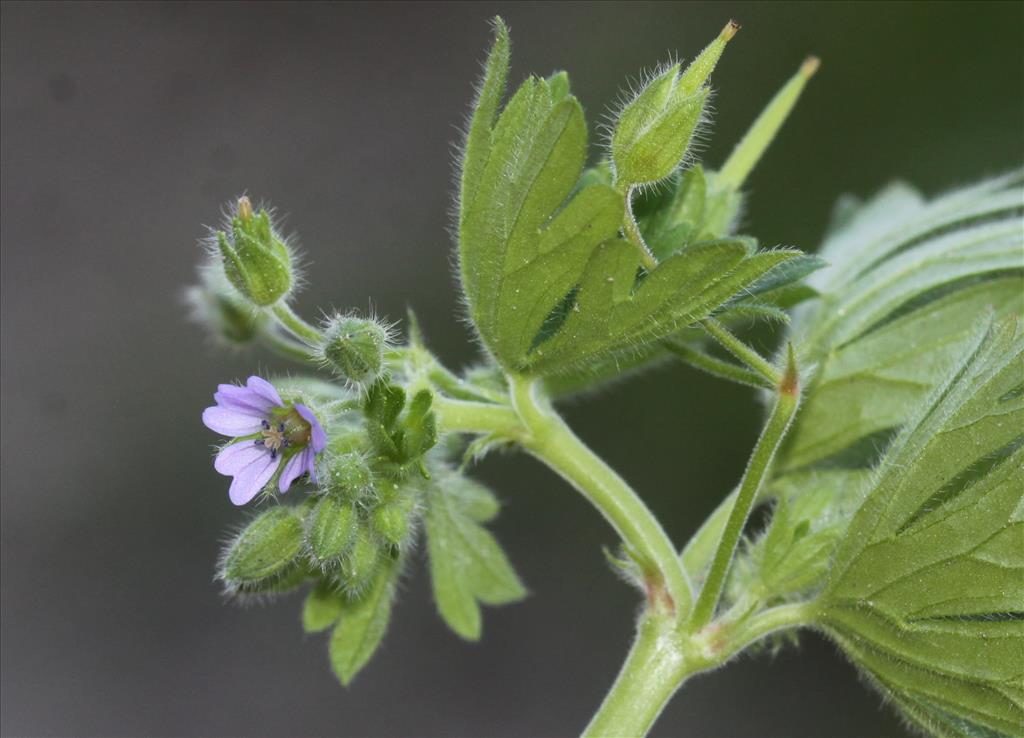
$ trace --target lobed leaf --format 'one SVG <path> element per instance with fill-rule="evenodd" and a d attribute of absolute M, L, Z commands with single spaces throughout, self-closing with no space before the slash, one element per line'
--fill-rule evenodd
<path fill-rule="evenodd" d="M 1024 313 L 1024 179 L 1018 172 L 958 191 L 928 204 L 906 185 L 894 185 L 854 212 L 844 205 L 838 230 L 830 236 L 820 253 L 831 265 L 812 274 L 808 281 L 823 297 L 797 311 L 791 330 L 795 343 L 803 348 L 805 362 L 819 367 L 807 391 L 804 407 L 780 460 L 779 470 L 785 472 L 814 464 L 829 464 L 842 455 L 860 457 L 860 465 L 867 466 L 877 450 L 911 415 L 970 339 L 974 323 L 989 310 L 997 317 Z"/>
<path fill-rule="evenodd" d="M 1024 341 L 1011 320 L 971 336 L 964 356 L 950 370 L 890 448 L 877 471 L 871 491 L 853 517 L 819 602 L 820 623 L 861 667 L 925 728 L 965 735 L 986 730 L 1013 733 L 1024 721 L 1024 440 Z"/>
<path fill-rule="evenodd" d="M 539 345 L 531 356 L 530 370 L 542 373 L 554 373 L 591 363 L 604 355 L 626 348 L 636 348 L 666 337 L 707 316 L 731 297 L 754 283 L 774 267 L 799 255 L 797 251 L 781 250 L 757 252 L 751 239 L 734 238 L 691 245 L 662 262 L 655 270 L 638 281 L 639 255 L 634 245 L 622 240 L 608 241 L 598 247 L 585 270 L 574 305 L 561 329 L 549 340 Z"/>
<path fill-rule="evenodd" d="M 379 646 L 388 627 L 399 567 L 397 562 L 390 560 L 378 572 L 371 586 L 358 599 L 345 599 L 340 614 L 329 641 L 329 653 L 332 669 L 343 685 L 347 686 L 370 659 Z"/>
<path fill-rule="evenodd" d="M 456 473 L 442 469 L 434 472 L 432 480 L 427 484 L 425 521 L 434 597 L 440 613 L 451 629 L 466 640 L 479 640 L 482 630 L 480 604 L 497 605 L 515 602 L 525 597 L 526 591 L 494 537 L 476 521 L 481 517 L 480 496 L 477 489 L 469 490 Z"/>

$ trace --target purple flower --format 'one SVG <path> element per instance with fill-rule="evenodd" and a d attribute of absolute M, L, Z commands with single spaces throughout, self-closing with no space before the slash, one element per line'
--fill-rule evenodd
<path fill-rule="evenodd" d="M 214 466 L 219 473 L 233 477 L 228 493 L 234 505 L 243 505 L 250 501 L 277 475 L 279 491 L 285 493 L 296 479 L 307 473 L 315 483 L 315 455 L 323 451 L 327 440 L 325 431 L 311 410 L 301 403 L 286 404 L 272 385 L 259 377 L 251 376 L 244 387 L 222 383 L 214 395 L 216 405 L 203 411 L 203 422 L 211 430 L 235 438 L 235 442 L 224 446 L 217 455 Z"/>

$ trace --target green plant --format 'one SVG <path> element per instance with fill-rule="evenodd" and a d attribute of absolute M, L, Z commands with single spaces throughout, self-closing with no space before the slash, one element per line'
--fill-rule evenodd
<path fill-rule="evenodd" d="M 269 596 L 309 585 L 302 618 L 307 632 L 330 630 L 330 664 L 345 685 L 365 666 L 386 631 L 395 587 L 422 532 L 439 615 L 464 639 L 481 638 L 481 606 L 512 603 L 526 590 L 486 524 L 499 513 L 494 494 L 464 473 L 494 445 L 522 448 L 558 473 L 599 510 L 622 540 L 610 562 L 644 598 L 635 643 L 611 691 L 586 731 L 590 735 L 642 735 L 688 677 L 718 667 L 752 646 L 812 627 L 831 637 L 910 722 L 938 736 L 1020 735 L 1024 711 L 1024 345 L 1019 320 L 1024 307 L 1024 175 L 1016 172 L 927 202 L 911 188 L 896 184 L 863 205 L 843 200 L 819 257 L 791 249 L 760 250 L 755 239 L 735 233 L 744 180 L 781 126 L 818 64 L 810 58 L 778 93 L 718 171 L 705 170 L 693 157 L 691 142 L 707 116 L 708 78 L 738 27 L 731 22 L 688 67 L 672 63 L 652 74 L 615 116 L 605 155 L 588 169 L 587 128 L 566 73 L 529 78 L 504 101 L 510 56 L 508 31 L 499 19 L 464 141 L 457 217 L 459 271 L 466 308 L 484 351 L 482 364 L 456 375 L 429 351 L 411 313 L 401 342 L 391 324 L 353 314 L 330 316 L 319 326 L 307 323 L 288 306 L 295 274 L 292 251 L 266 212 L 240 199 L 227 232 L 217 233 L 193 299 L 220 336 L 237 343 L 258 343 L 333 375 L 222 385 L 203 420 L 233 440 L 218 454 L 217 470 L 232 476 L 232 501 L 272 500 L 303 479 L 308 493 L 292 505 L 271 504 L 226 547 L 219 573 L 227 589 L 237 597 Z M 577 438 L 555 410 L 558 400 L 671 358 L 761 392 L 769 412 L 740 483 L 680 552 L 633 489 Z M 761 356 L 735 332 L 750 320 L 769 321 L 784 338 L 775 357 Z M 765 530 L 749 529 L 755 506 L 772 508 Z"/>

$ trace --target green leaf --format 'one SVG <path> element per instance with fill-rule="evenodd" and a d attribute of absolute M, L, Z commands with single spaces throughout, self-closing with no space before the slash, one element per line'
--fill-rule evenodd
<path fill-rule="evenodd" d="M 480 188 L 480 181 L 490 154 L 492 134 L 492 129 L 505 88 L 510 64 L 510 41 L 507 26 L 499 16 L 493 20 L 494 30 L 494 40 L 485 65 L 483 78 L 480 83 L 464 146 L 461 170 L 460 209 L 463 213 L 471 207 L 473 199 Z"/>
<path fill-rule="evenodd" d="M 579 178 L 586 158 L 586 128 L 579 103 L 568 92 L 568 78 L 562 73 L 550 81 L 531 78 L 522 84 L 494 124 L 491 108 L 477 108 L 471 124 L 463 178 L 463 195 L 460 207 L 460 262 L 463 287 L 474 323 L 488 348 L 505 368 L 519 369 L 548 315 L 575 285 L 595 245 L 615 235 L 622 221 L 624 205 L 621 196 L 607 186 L 597 185 L 581 190 L 565 205 Z M 486 99 L 491 100 L 491 89 L 485 81 Z"/>
<path fill-rule="evenodd" d="M 576 302 L 559 332 L 531 353 L 530 371 L 553 373 L 592 363 L 603 355 L 629 347 L 635 349 L 645 344 L 662 339 L 707 316 L 731 297 L 755 282 L 775 266 L 799 255 L 796 251 L 779 250 L 756 253 L 752 240 L 737 238 L 696 244 L 675 254 L 636 284 L 640 258 L 636 248 L 625 240 L 607 241 L 596 250 L 584 273 Z"/>
<path fill-rule="evenodd" d="M 336 623 L 345 608 L 345 597 L 326 582 L 320 582 L 309 592 L 304 602 L 302 617 L 303 628 L 306 633 L 320 632 L 327 629 Z"/>
<path fill-rule="evenodd" d="M 478 507 L 467 503 L 466 489 L 456 473 L 443 469 L 434 472 L 432 480 L 426 487 L 427 508 L 425 520 L 434 597 L 441 615 L 455 633 L 468 640 L 479 640 L 482 631 L 480 604 L 497 605 L 515 602 L 525 597 L 526 592 L 496 540 L 473 518 L 479 515 Z"/>
<path fill-rule="evenodd" d="M 828 239 L 821 253 L 831 265 L 812 274 L 809 281 L 823 297 L 796 314 L 791 331 L 807 362 L 819 367 L 806 393 L 806 402 L 780 460 L 779 471 L 787 471 L 813 464 L 826 464 L 838 456 L 873 450 L 906 421 L 970 340 L 973 324 L 990 309 L 998 316 L 1024 314 L 1024 221 L 1021 216 L 1024 190 L 1019 173 L 990 181 L 946 196 L 928 204 L 905 185 L 894 185 L 845 220 L 846 225 Z M 872 453 L 861 453 L 861 465 L 869 465 Z"/>
<path fill-rule="evenodd" d="M 941 733 L 952 726 L 962 734 L 1018 731 L 1024 719 L 1024 498 L 1024 342 L 1012 320 L 971 336 L 964 356 L 955 363 L 890 448 L 875 474 L 873 487 L 853 517 L 818 604 L 820 623 L 864 670 L 924 727 Z"/>
<path fill-rule="evenodd" d="M 343 685 L 347 686 L 370 659 L 380 644 L 388 626 L 399 566 L 397 562 L 390 561 L 381 568 L 369 589 L 357 599 L 345 599 L 337 624 L 332 632 L 329 644 L 329 656 L 333 670 Z"/>

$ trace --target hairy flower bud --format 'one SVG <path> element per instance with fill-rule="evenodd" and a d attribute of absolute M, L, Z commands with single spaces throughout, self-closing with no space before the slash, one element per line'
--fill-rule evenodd
<path fill-rule="evenodd" d="M 670 176 L 685 158 L 693 135 L 701 121 L 709 91 L 706 82 L 728 42 L 736 33 L 738 26 L 730 22 L 719 35 L 684 71 L 678 63 L 670 66 L 651 80 L 619 113 L 611 139 L 611 148 L 617 184 L 624 187 L 654 183 Z"/>
<path fill-rule="evenodd" d="M 353 501 L 357 501 L 373 491 L 374 483 L 373 471 L 362 453 L 353 452 L 339 455 L 331 459 L 328 464 L 325 485 L 333 495 Z"/>
<path fill-rule="evenodd" d="M 371 522 L 375 531 L 386 541 L 395 546 L 401 546 L 407 542 L 412 528 L 412 516 L 414 501 L 411 495 L 403 495 L 397 499 L 379 506 L 372 512 Z"/>
<path fill-rule="evenodd" d="M 379 545 L 370 531 L 361 526 L 356 539 L 350 550 L 334 573 L 334 577 L 347 592 L 354 594 L 360 593 L 369 585 L 377 571 L 382 559 L 382 553 Z"/>
<path fill-rule="evenodd" d="M 325 365 L 337 374 L 355 385 L 365 387 L 370 385 L 381 375 L 383 368 L 384 351 L 389 341 L 390 327 L 377 321 L 350 316 L 337 315 L 329 319 L 324 327 L 324 339 L 319 351 Z"/>
<path fill-rule="evenodd" d="M 306 540 L 315 562 L 322 566 L 328 566 L 337 562 L 351 547 L 354 542 L 357 531 L 358 520 L 354 506 L 331 495 L 325 495 L 319 500 L 307 519 Z"/>
<path fill-rule="evenodd" d="M 230 589 L 238 591 L 259 591 L 279 579 L 287 576 L 294 567 L 303 544 L 303 526 L 300 517 L 289 507 L 277 506 L 257 516 L 225 550 L 222 561 L 221 577 Z"/>
<path fill-rule="evenodd" d="M 265 209 L 254 212 L 249 198 L 243 196 L 238 201 L 236 214 L 231 221 L 232 232 L 230 238 L 223 232 L 217 232 L 216 237 L 224 268 L 224 273 L 237 290 L 254 304 L 260 306 L 271 306 L 287 294 L 293 283 L 292 257 L 288 248 L 272 227 L 269 215 Z"/>

